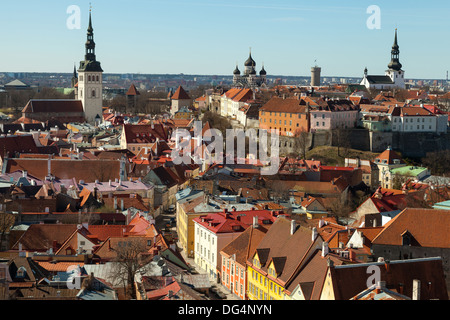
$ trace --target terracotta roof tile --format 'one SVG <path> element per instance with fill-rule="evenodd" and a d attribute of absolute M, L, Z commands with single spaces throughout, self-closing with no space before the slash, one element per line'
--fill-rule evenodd
<path fill-rule="evenodd" d="M 450 211 L 446 210 L 428 209 L 419 209 L 407 208 L 387 223 L 384 228 L 372 241 L 373 244 L 394 245 L 402 245 L 402 235 L 406 229 L 413 238 L 415 243 L 422 247 L 445 248 L 450 248 L 450 232 L 447 231 L 450 224 Z"/>
<path fill-rule="evenodd" d="M 180 86 L 178 88 L 171 98 L 173 100 L 187 100 L 191 99 L 190 97 L 183 88 L 184 87 Z"/>

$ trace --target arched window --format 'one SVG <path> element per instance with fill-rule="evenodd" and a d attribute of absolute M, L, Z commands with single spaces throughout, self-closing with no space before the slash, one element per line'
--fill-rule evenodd
<path fill-rule="evenodd" d="M 91 80 L 91 76 L 89 74 L 88 79 L 89 83 Z"/>
<path fill-rule="evenodd" d="M 92 97 L 95 98 L 96 96 L 96 91 L 94 90 L 92 90 Z"/>

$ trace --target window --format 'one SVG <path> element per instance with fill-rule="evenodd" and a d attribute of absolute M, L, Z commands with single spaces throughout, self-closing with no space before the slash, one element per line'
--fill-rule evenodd
<path fill-rule="evenodd" d="M 24 278 L 26 275 L 27 274 L 26 269 L 26 268 L 22 266 L 17 270 L 16 277 L 19 278 Z"/>

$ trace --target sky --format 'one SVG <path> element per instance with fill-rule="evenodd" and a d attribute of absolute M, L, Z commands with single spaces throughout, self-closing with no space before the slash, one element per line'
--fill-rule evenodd
<path fill-rule="evenodd" d="M 1 38 L 0 45 L 0 72 L 73 72 L 73 66 L 84 59 L 90 2 L 92 6 L 92 15 L 97 59 L 106 73 L 179 74 L 231 75 L 237 64 L 242 72 L 250 49 L 260 71 L 263 62 L 268 75 L 293 76 L 309 76 L 311 67 L 317 64 L 322 68 L 322 76 L 362 77 L 364 68 L 368 68 L 369 74 L 384 74 L 390 59 L 390 52 L 397 27 L 401 62 L 407 78 L 445 79 L 450 66 L 450 18 L 450 2 L 446 0 L 398 0 L 394 1 L 376 0 L 326 0 L 316 1 L 294 0 L 175 0 L 93 0 L 89 1 L 61 0 L 26 0 L 8 1 L 2 0 L 0 15 Z M 80 29 L 67 26 L 76 22 L 74 11 L 67 10 L 74 5 L 80 9 Z M 374 4 L 378 11 L 368 11 Z"/>

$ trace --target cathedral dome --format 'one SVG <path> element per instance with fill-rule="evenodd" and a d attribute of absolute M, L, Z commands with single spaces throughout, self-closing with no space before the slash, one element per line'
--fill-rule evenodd
<path fill-rule="evenodd" d="M 266 70 L 265 72 L 264 65 L 261 71 L 260 70 L 260 75 L 267 75 L 267 74 Z"/>
<path fill-rule="evenodd" d="M 250 55 L 248 59 L 246 61 L 244 65 L 247 67 L 252 67 L 256 66 L 256 62 L 253 59 L 251 55 L 251 52 Z"/>

